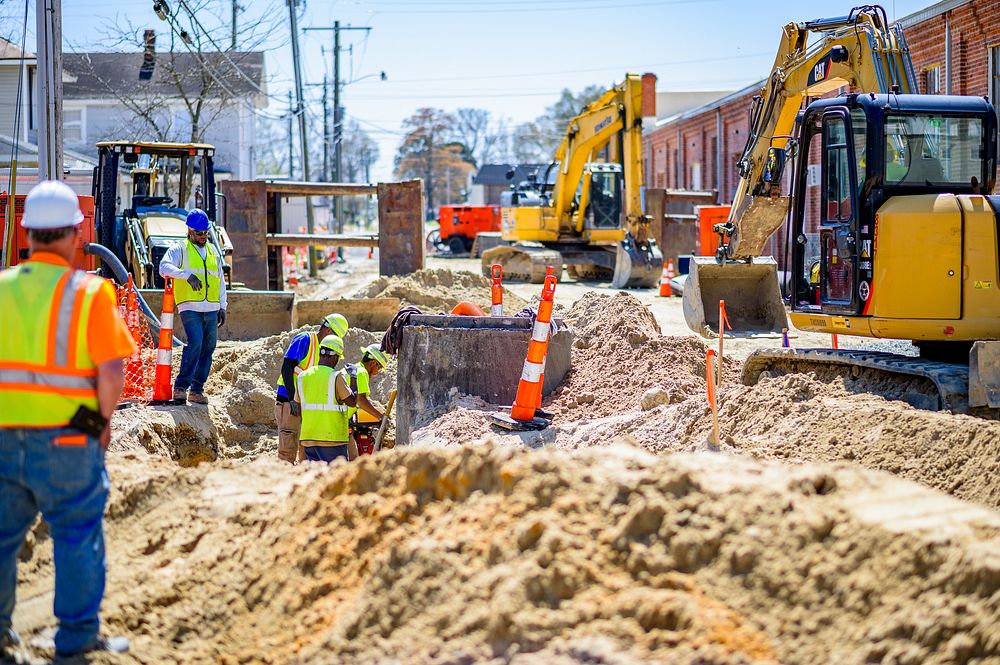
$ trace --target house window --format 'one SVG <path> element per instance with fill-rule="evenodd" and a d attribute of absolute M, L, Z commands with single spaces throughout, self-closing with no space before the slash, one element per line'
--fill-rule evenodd
<path fill-rule="evenodd" d="M 74 109 L 64 108 L 63 115 L 63 138 L 65 142 L 72 143 L 81 143 L 85 141 L 83 117 L 84 113 L 83 109 Z"/>
<path fill-rule="evenodd" d="M 941 94 L 941 66 L 935 66 L 924 70 L 924 88 L 926 94 Z"/>
<path fill-rule="evenodd" d="M 999 114 L 1000 112 L 1000 45 L 989 48 L 989 92 L 990 100 Z"/>

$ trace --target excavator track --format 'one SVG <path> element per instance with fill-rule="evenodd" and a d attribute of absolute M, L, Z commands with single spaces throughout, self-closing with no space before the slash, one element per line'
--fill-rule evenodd
<path fill-rule="evenodd" d="M 918 408 L 995 417 L 991 410 L 970 409 L 968 401 L 969 377 L 969 366 L 934 361 L 882 352 L 855 350 L 814 349 L 773 349 L 755 351 L 744 363 L 742 382 L 746 385 L 754 385 L 764 376 L 776 376 L 784 374 L 814 372 L 822 376 L 835 375 L 843 377 L 846 388 L 855 392 L 879 394 L 887 398 L 905 401 Z"/>
<path fill-rule="evenodd" d="M 523 245 L 497 246 L 483 252 L 481 259 L 481 266 L 483 275 L 490 278 L 491 266 L 497 264 L 502 266 L 504 280 L 534 283 L 543 283 L 545 278 L 547 266 L 556 267 L 557 275 L 561 275 L 563 260 L 560 252 L 542 247 L 538 247 Z"/>

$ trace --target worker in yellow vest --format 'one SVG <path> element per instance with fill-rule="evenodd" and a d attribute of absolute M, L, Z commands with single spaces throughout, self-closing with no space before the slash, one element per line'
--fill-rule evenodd
<path fill-rule="evenodd" d="M 343 340 L 330 334 L 319 343 L 319 363 L 297 376 L 297 400 L 301 406 L 302 417 L 300 438 L 307 460 L 330 463 L 339 458 L 348 459 L 348 409 L 356 405 L 355 396 L 348 387 L 343 374 L 334 370 L 343 353 Z"/>
<path fill-rule="evenodd" d="M 45 181 L 33 188 L 26 199 L 22 225 L 27 231 L 32 258 L 0 274 L 0 311 L 4 312 L 0 342 L 0 661 L 20 640 L 12 628 L 15 594 L 17 557 L 29 528 L 41 511 L 52 537 L 55 572 L 54 612 L 59 621 L 54 647 L 59 658 L 98 650 L 126 652 L 129 642 L 123 638 L 102 638 L 99 634 L 99 608 L 105 588 L 105 558 L 103 516 L 110 485 L 103 458 L 110 439 L 110 421 L 124 385 L 123 361 L 138 350 L 119 313 L 114 288 L 104 279 L 70 267 L 80 239 L 83 218 L 75 192 L 59 181 Z"/>
<path fill-rule="evenodd" d="M 372 344 L 362 349 L 361 361 L 356 364 L 348 364 L 341 370 L 350 389 L 356 396 L 356 407 L 351 408 L 348 413 L 349 421 L 361 409 L 380 422 L 384 417 L 384 413 L 370 401 L 370 379 L 378 375 L 388 365 L 388 357 L 380 348 L 379 344 Z M 349 459 L 354 461 L 359 455 L 358 446 L 352 431 L 349 443 Z"/>
<path fill-rule="evenodd" d="M 227 295 L 223 269 L 225 261 L 208 237 L 211 224 L 207 214 L 198 208 L 187 214 L 188 236 L 186 240 L 175 244 L 166 252 L 159 266 L 160 276 L 174 279 L 174 293 L 176 308 L 182 321 L 186 337 L 186 345 L 183 352 L 180 370 L 174 384 L 173 400 L 202 404 L 209 403 L 202 391 L 209 375 L 217 338 L 217 329 L 226 322 Z"/>
<path fill-rule="evenodd" d="M 330 334 L 342 339 L 348 328 L 348 320 L 342 315 L 335 312 L 324 317 L 317 332 L 302 332 L 294 337 L 285 354 L 277 384 L 277 391 L 275 407 L 275 419 L 279 430 L 278 449 L 278 459 L 294 464 L 304 458 L 304 452 L 299 442 L 299 432 L 301 425 L 301 416 L 300 403 L 295 401 L 296 389 L 296 376 L 315 365 L 319 356 L 319 343 Z"/>

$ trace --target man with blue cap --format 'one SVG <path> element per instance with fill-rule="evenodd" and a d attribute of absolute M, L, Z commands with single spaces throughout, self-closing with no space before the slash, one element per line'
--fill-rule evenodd
<path fill-rule="evenodd" d="M 212 359 L 217 340 L 217 331 L 226 321 L 227 296 L 223 269 L 225 260 L 208 240 L 210 221 L 205 211 L 196 208 L 189 212 L 186 219 L 188 238 L 170 247 L 161 261 L 159 269 L 160 276 L 174 279 L 174 294 L 176 306 L 184 327 L 187 344 L 183 352 L 180 370 L 174 384 L 173 400 L 201 404 L 208 404 L 202 390 L 210 372 Z"/>

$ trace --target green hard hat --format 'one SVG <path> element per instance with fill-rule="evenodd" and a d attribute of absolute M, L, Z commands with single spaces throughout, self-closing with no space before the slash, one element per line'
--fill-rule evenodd
<path fill-rule="evenodd" d="M 346 333 L 348 329 L 348 322 L 345 316 L 338 313 L 333 313 L 328 315 L 322 320 L 321 324 L 326 326 L 332 330 L 333 334 L 339 337 L 343 337 Z"/>
<path fill-rule="evenodd" d="M 327 335 L 319 344 L 321 354 L 325 351 L 341 356 L 343 355 L 344 344 L 342 339 L 335 335 Z"/>
<path fill-rule="evenodd" d="M 388 359 L 385 353 L 380 348 L 379 344 L 371 344 L 363 349 L 363 358 L 372 358 L 383 368 L 387 367 Z"/>

